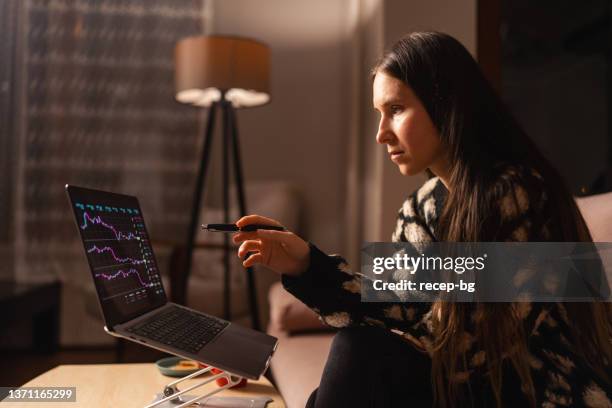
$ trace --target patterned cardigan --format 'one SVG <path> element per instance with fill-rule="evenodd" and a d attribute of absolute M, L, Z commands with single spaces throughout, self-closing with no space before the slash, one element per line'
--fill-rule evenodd
<path fill-rule="evenodd" d="M 395 331 L 419 348 L 429 352 L 433 340 L 431 303 L 375 303 L 361 302 L 362 274 L 351 271 L 344 259 L 337 255 L 327 255 L 310 243 L 310 267 L 299 277 L 283 276 L 283 286 L 317 313 L 322 321 L 333 327 L 340 328 L 355 325 L 374 325 Z M 597 377 L 573 351 L 570 332 L 571 323 L 562 303 L 523 303 L 517 304 L 528 339 L 529 360 L 536 393 L 537 406 L 545 408 L 563 406 L 612 407 L 612 391 L 603 379 Z M 499 213 L 489 221 L 495 223 L 496 241 L 559 241 L 555 221 L 547 218 L 549 204 L 541 175 L 519 167 L 506 167 L 498 176 L 494 189 Z M 436 241 L 436 224 L 448 192 L 439 178 L 433 177 L 406 200 L 399 211 L 396 228 L 391 238 L 395 242 L 421 243 Z M 476 343 L 473 328 L 468 325 L 463 345 L 468 363 L 468 372 L 461 373 L 458 377 L 473 381 L 485 371 L 486 354 Z M 610 363 L 604 360 L 609 372 Z"/>

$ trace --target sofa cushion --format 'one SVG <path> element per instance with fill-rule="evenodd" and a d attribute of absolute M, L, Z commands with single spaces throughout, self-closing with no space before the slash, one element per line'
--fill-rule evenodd
<path fill-rule="evenodd" d="M 601 194 L 584 197 L 576 198 L 577 204 L 592 236 L 594 242 L 612 242 L 612 192 Z"/>
<path fill-rule="evenodd" d="M 270 317 L 270 325 L 275 330 L 286 332 L 292 334 L 300 332 L 318 330 L 330 330 L 330 327 L 320 321 L 317 314 L 296 298 L 284 289 L 281 282 L 277 282 L 271 286 L 269 293 Z"/>

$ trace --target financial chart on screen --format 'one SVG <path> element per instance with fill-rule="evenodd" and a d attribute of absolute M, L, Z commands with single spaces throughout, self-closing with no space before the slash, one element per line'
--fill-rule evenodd
<path fill-rule="evenodd" d="M 121 322 L 133 317 L 165 302 L 165 296 L 160 275 L 142 214 L 137 199 L 133 197 L 70 186 L 69 193 L 81 238 L 101 304 L 107 317 L 114 322 Z"/>

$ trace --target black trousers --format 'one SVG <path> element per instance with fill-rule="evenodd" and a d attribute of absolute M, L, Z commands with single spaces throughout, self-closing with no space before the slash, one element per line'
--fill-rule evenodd
<path fill-rule="evenodd" d="M 433 407 L 433 396 L 431 382 L 431 360 L 428 355 L 421 353 L 413 346 L 390 331 L 374 327 L 355 327 L 340 330 L 334 337 L 329 356 L 324 369 L 320 385 L 311 395 L 305 407 L 312 408 L 343 407 Z"/>
<path fill-rule="evenodd" d="M 390 331 L 374 327 L 355 327 L 341 330 L 335 335 L 319 386 L 311 395 L 306 405 L 307 408 L 349 407 L 388 408 L 432 407 L 434 402 L 431 381 L 431 360 L 429 356 L 419 351 L 412 345 Z M 483 381 L 481 376 L 470 381 L 470 390 L 464 389 L 466 399 L 462 401 L 455 401 L 455 406 L 484 408 L 497 406 L 489 381 Z M 502 401 L 503 407 L 528 407 L 529 403 L 521 390 L 519 378 L 509 364 L 503 367 Z"/>

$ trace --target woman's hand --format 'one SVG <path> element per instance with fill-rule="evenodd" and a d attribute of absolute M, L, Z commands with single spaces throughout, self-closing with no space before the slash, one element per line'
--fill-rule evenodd
<path fill-rule="evenodd" d="M 258 230 L 253 232 L 239 232 L 233 235 L 233 242 L 237 244 L 241 243 L 237 254 L 239 258 L 243 259 L 245 255 L 249 254 L 248 258 L 243 261 L 243 266 L 248 267 L 259 263 L 278 273 L 293 276 L 298 276 L 307 269 L 310 261 L 310 251 L 308 243 L 293 233 L 288 231 Z M 258 215 L 248 215 L 235 222 L 238 227 L 255 224 L 282 226 L 278 221 Z"/>

